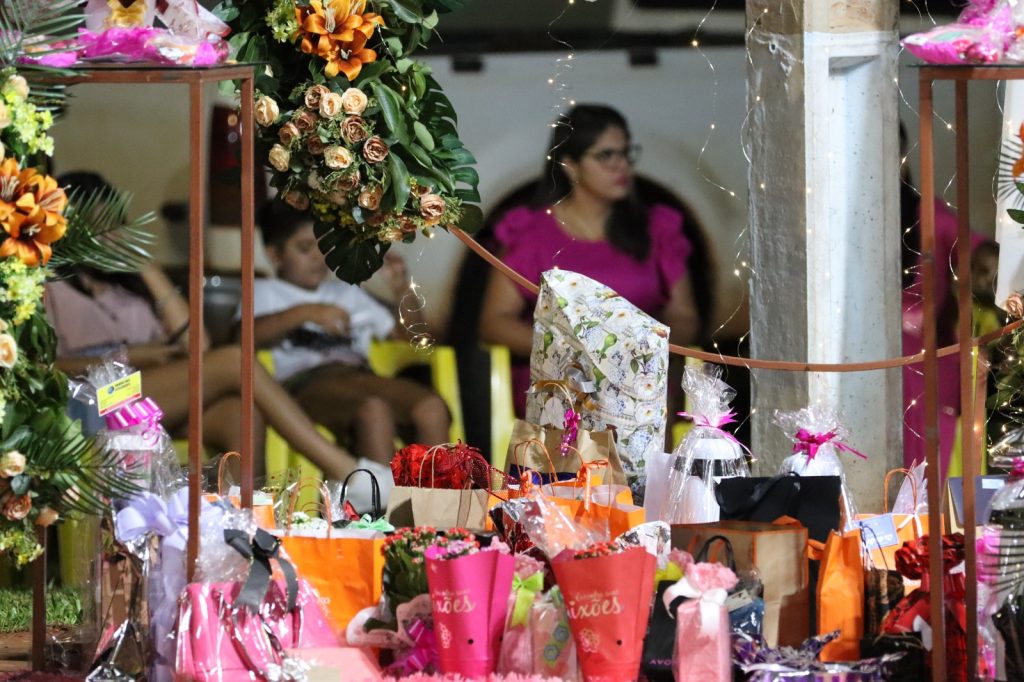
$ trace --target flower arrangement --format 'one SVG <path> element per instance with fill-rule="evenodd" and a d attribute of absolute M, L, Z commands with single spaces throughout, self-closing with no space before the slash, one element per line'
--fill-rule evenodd
<path fill-rule="evenodd" d="M 481 225 L 475 160 L 458 138 L 456 112 L 426 65 L 409 56 L 429 39 L 441 13 L 460 7 L 465 0 L 224 0 L 216 11 L 231 27 L 235 59 L 269 63 L 266 72 L 257 78 L 256 115 L 259 149 L 272 173 L 271 182 L 283 200 L 299 210 L 310 211 L 323 253 L 338 276 L 351 283 L 364 280 L 380 267 L 391 243 L 413 241 L 418 233 L 431 237 L 434 228 L 456 226 L 472 233 Z"/>
<path fill-rule="evenodd" d="M 431 527 L 401 528 L 386 540 L 382 550 L 385 560 L 383 578 L 383 586 L 390 614 L 394 617 L 398 607 L 428 592 L 425 562 L 425 556 L 428 549 L 437 552 L 443 552 L 450 546 L 456 551 L 468 550 L 475 542 L 471 533 L 464 529 L 452 529 L 441 532 Z M 369 629 L 384 626 L 379 623 L 368 623 Z"/>
<path fill-rule="evenodd" d="M 4 39 L 0 41 L 0 552 L 22 567 L 42 554 L 36 531 L 76 512 L 99 513 L 113 496 L 129 497 L 138 488 L 124 475 L 117 457 L 81 435 L 79 424 L 66 417 L 67 378 L 55 368 L 56 338 L 42 307 L 44 281 L 68 265 L 83 263 L 113 269 L 126 269 L 147 257 L 136 232 L 119 241 L 123 203 L 112 196 L 103 198 L 109 208 L 95 215 L 96 198 L 68 196 L 53 177 L 40 170 L 42 158 L 53 153 L 53 140 L 47 132 L 53 123 L 52 110 L 63 103 L 61 87 L 37 78 L 54 70 L 25 59 L 29 49 L 38 58 L 42 46 L 71 39 L 83 17 L 79 0 L 56 0 L 46 3 L 14 3 L 4 14 Z"/>

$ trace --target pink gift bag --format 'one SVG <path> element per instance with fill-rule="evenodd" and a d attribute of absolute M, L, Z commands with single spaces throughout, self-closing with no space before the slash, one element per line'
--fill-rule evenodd
<path fill-rule="evenodd" d="M 729 682 L 732 678 L 732 648 L 728 612 L 725 606 L 696 599 L 687 601 L 680 605 L 676 613 L 677 627 L 676 641 L 673 659 L 673 671 L 676 682 Z"/>

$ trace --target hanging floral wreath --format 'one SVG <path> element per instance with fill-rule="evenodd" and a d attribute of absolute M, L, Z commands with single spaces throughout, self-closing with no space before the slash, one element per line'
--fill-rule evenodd
<path fill-rule="evenodd" d="M 382 265 L 384 254 L 393 242 L 412 242 L 418 233 L 429 235 L 433 229 L 456 226 L 473 233 L 482 223 L 474 158 L 458 138 L 456 112 L 426 65 L 409 57 L 431 37 L 440 13 L 459 8 L 465 0 L 225 0 L 215 11 L 231 26 L 233 55 L 238 61 L 267 63 L 266 71 L 257 77 L 256 115 L 259 151 L 272 172 L 271 183 L 291 206 L 311 212 L 321 248 L 335 274 L 350 283 L 365 280 Z"/>

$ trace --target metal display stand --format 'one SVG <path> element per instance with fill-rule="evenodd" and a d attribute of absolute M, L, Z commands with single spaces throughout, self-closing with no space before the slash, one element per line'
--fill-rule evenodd
<path fill-rule="evenodd" d="M 200 549 L 199 526 L 202 463 L 203 353 L 194 350 L 203 348 L 204 331 L 203 318 L 204 266 L 203 234 L 206 217 L 206 188 L 204 180 L 204 142 L 206 134 L 204 85 L 229 80 L 240 83 L 241 201 L 241 424 L 242 432 L 241 465 L 241 506 L 251 508 L 253 489 L 253 374 L 254 352 L 253 318 L 254 240 L 254 136 L 253 119 L 255 74 L 253 65 L 227 65 L 204 68 L 193 68 L 131 64 L 104 64 L 75 69 L 73 75 L 54 78 L 53 82 L 67 84 L 156 84 L 187 85 L 189 92 L 189 130 L 190 178 L 189 201 L 189 297 L 190 319 L 188 454 L 189 472 L 187 572 L 191 581 Z M 32 670 L 42 670 L 45 666 L 46 618 L 46 556 L 45 532 L 39 532 L 45 554 L 33 564 L 33 583 Z"/>
<path fill-rule="evenodd" d="M 933 86 L 936 81 L 952 81 L 955 89 L 956 191 L 958 226 L 956 275 L 958 302 L 958 326 L 961 422 L 961 448 L 963 460 L 963 520 L 965 542 L 966 596 L 966 635 L 968 680 L 977 678 L 978 646 L 976 536 L 976 506 L 974 481 L 979 472 L 984 433 L 987 364 L 981 339 L 972 338 L 971 252 L 969 218 L 969 160 L 968 87 L 971 80 L 1024 80 L 1024 65 L 995 66 L 924 66 L 919 69 L 920 104 L 921 208 L 924 335 L 924 373 L 925 449 L 927 461 L 927 494 L 931 507 L 929 518 L 929 543 L 930 609 L 933 644 L 932 653 L 932 680 L 946 681 L 945 630 L 943 579 L 941 499 L 941 461 L 938 439 L 938 369 L 936 313 L 933 293 L 936 281 L 935 236 L 933 109 Z M 976 375 L 972 371 L 974 358 L 978 361 Z"/>

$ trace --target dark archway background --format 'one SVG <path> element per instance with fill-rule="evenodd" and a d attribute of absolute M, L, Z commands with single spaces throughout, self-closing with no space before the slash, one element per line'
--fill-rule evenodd
<path fill-rule="evenodd" d="M 447 337 L 457 351 L 461 398 L 468 442 L 478 446 L 490 458 L 490 409 L 489 355 L 481 349 L 477 328 L 487 281 L 492 269 L 485 261 L 470 252 L 465 256 L 459 271 Z M 683 232 L 693 246 L 693 252 L 688 263 L 688 271 L 693 287 L 700 324 L 698 345 L 705 350 L 716 350 L 726 354 L 746 354 L 746 349 L 739 339 L 714 338 L 717 348 L 712 347 L 713 319 L 717 291 L 715 278 L 716 266 L 706 229 L 691 208 L 671 191 L 649 178 L 638 176 L 636 180 L 637 193 L 646 204 L 660 203 L 673 207 L 683 215 Z M 512 190 L 489 211 L 483 228 L 475 237 L 487 248 L 495 251 L 494 227 L 511 208 L 534 203 L 538 181 L 531 181 Z M 728 368 L 724 379 L 738 391 L 734 406 L 739 414 L 746 415 L 749 410 L 749 372 L 741 368 Z M 674 412 L 682 409 L 682 398 L 679 386 L 682 368 L 681 358 L 673 358 L 674 364 L 670 379 L 669 395 L 670 423 L 675 419 Z M 743 442 L 750 441 L 744 424 L 736 433 Z"/>

